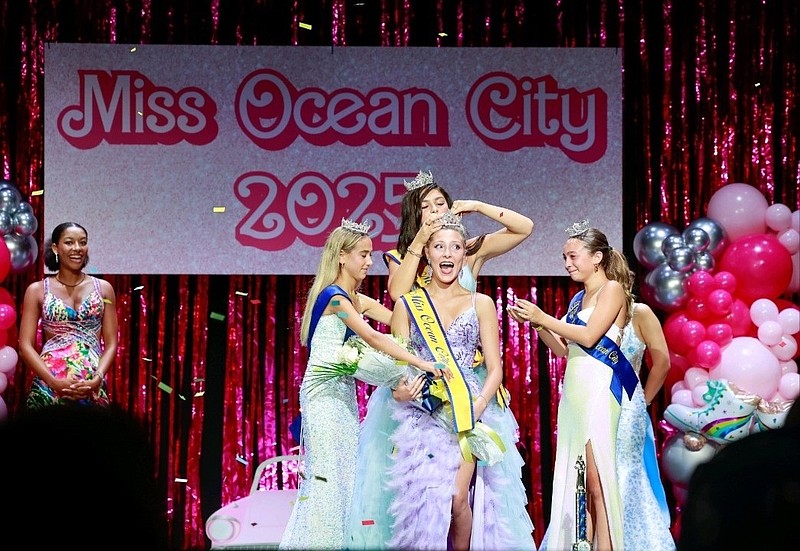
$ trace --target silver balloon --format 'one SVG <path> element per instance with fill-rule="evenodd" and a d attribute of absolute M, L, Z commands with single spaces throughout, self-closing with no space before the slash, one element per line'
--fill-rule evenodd
<path fill-rule="evenodd" d="M 706 250 L 717 258 L 723 252 L 727 244 L 726 234 L 722 226 L 712 219 L 706 217 L 702 217 L 691 222 L 686 229 L 697 228 L 704 230 L 709 238 L 709 243 Z"/>
<path fill-rule="evenodd" d="M 673 249 L 669 254 L 667 258 L 667 263 L 670 268 L 683 274 L 687 274 L 693 270 L 695 262 L 695 253 L 688 247 L 684 246 Z"/>
<path fill-rule="evenodd" d="M 686 247 L 683 238 L 680 234 L 673 235 L 667 236 L 664 240 L 662 244 L 662 251 L 664 255 L 668 258 L 672 251 L 676 249 Z"/>
<path fill-rule="evenodd" d="M 669 311 L 674 311 L 684 306 L 688 299 L 688 297 L 683 284 L 686 274 L 674 270 L 665 262 L 657 267 L 646 275 L 645 282 L 651 289 L 653 298 L 658 306 L 664 310 Z"/>
<path fill-rule="evenodd" d="M 703 251 L 695 253 L 694 266 L 694 271 L 702 270 L 712 272 L 715 264 L 715 260 L 713 256 L 707 251 Z"/>
<path fill-rule="evenodd" d="M 34 236 L 23 236 L 13 232 L 2 236 L 10 253 L 11 261 L 11 270 L 16 273 L 22 272 L 31 266 L 35 261 L 38 255 L 38 245 Z"/>
<path fill-rule="evenodd" d="M 682 235 L 684 242 L 687 246 L 695 252 L 705 251 L 709 246 L 710 242 L 710 238 L 707 232 L 701 228 L 697 227 L 688 227 L 683 231 Z"/>
<path fill-rule="evenodd" d="M 0 187 L 0 212 L 5 212 L 11 214 L 15 212 L 19 206 L 21 200 L 21 196 L 19 192 L 16 188 L 9 186 L 5 187 Z"/>
<path fill-rule="evenodd" d="M 13 232 L 26 236 L 33 234 L 38 228 L 38 221 L 31 206 L 26 202 L 22 202 L 12 218 L 13 222 Z"/>
<path fill-rule="evenodd" d="M 4 235 L 12 231 L 14 224 L 11 215 L 8 213 L 0 211 L 0 235 Z"/>
<path fill-rule="evenodd" d="M 679 235 L 678 230 L 667 224 L 659 222 L 653 222 L 646 225 L 638 231 L 633 240 L 633 247 L 634 253 L 637 259 L 643 266 L 649 270 L 654 268 L 664 262 L 666 258 L 662 250 L 662 243 L 667 236 L 674 235 Z"/>

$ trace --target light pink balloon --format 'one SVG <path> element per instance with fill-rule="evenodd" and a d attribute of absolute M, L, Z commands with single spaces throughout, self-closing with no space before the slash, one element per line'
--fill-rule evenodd
<path fill-rule="evenodd" d="M 788 373 L 782 376 L 779 387 L 779 393 L 788 400 L 796 400 L 800 394 L 800 374 L 796 373 Z"/>
<path fill-rule="evenodd" d="M 8 379 L 5 373 L 1 372 L 0 373 L 0 394 L 2 394 L 6 389 L 8 385 Z"/>
<path fill-rule="evenodd" d="M 5 421 L 8 417 L 8 409 L 6 404 L 2 396 L 0 396 L 0 422 L 1 422 Z"/>
<path fill-rule="evenodd" d="M 781 324 L 776 321 L 769 320 L 764 322 L 759 326 L 758 333 L 758 339 L 766 346 L 772 346 L 781 342 L 784 332 Z"/>
<path fill-rule="evenodd" d="M 768 207 L 765 212 L 765 222 L 770 229 L 776 232 L 780 232 L 786 229 L 790 228 L 792 212 L 785 204 L 776 203 Z"/>
<path fill-rule="evenodd" d="M 733 339 L 731 343 L 722 350 L 720 365 L 709 373 L 711 377 L 717 379 L 726 379 L 744 391 L 752 393 L 764 398 L 772 396 L 778 388 L 780 382 L 781 372 L 779 361 L 775 354 L 754 337 L 741 336 Z"/>
<path fill-rule="evenodd" d="M 680 404 L 689 407 L 695 407 L 693 401 L 692 395 L 692 391 L 688 389 L 684 389 L 676 392 L 672 397 L 672 403 L 676 404 Z"/>
<path fill-rule="evenodd" d="M 763 234 L 766 230 L 765 212 L 769 206 L 764 196 L 758 188 L 742 183 L 732 183 L 722 187 L 713 194 L 709 201 L 707 212 L 708 217 L 716 221 L 725 231 L 727 237 L 730 241 L 734 241 L 740 237 L 752 234 Z"/>
<path fill-rule="evenodd" d="M 0 372 L 6 373 L 8 375 L 12 373 L 15 369 L 18 361 L 18 355 L 16 351 L 13 347 L 6 345 L 0 349 Z"/>
<path fill-rule="evenodd" d="M 768 347 L 778 360 L 785 361 L 793 359 L 797 352 L 797 341 L 793 336 L 784 334 L 778 344 Z"/>
<path fill-rule="evenodd" d="M 693 389 L 699 385 L 705 386 L 706 381 L 709 379 L 709 374 L 707 370 L 699 367 L 691 367 L 684 373 L 684 382 L 687 389 Z"/>
<path fill-rule="evenodd" d="M 762 298 L 754 301 L 750 307 L 750 317 L 753 323 L 758 327 L 766 321 L 777 321 L 778 317 L 778 306 L 770 299 Z"/>
<path fill-rule="evenodd" d="M 781 374 L 784 375 L 788 373 L 798 373 L 798 368 L 797 363 L 793 360 L 789 360 L 780 362 L 781 370 Z"/>
<path fill-rule="evenodd" d="M 794 335 L 800 331 L 800 309 L 794 308 L 786 308 L 779 312 L 777 320 L 781 326 L 785 334 Z"/>
<path fill-rule="evenodd" d="M 792 212 L 791 221 L 791 228 L 792 228 L 797 231 L 800 232 L 800 209 L 799 209 Z"/>
<path fill-rule="evenodd" d="M 800 291 L 800 251 L 791 256 L 792 263 L 793 269 L 792 274 L 786 290 L 790 293 L 794 293 Z"/>
<path fill-rule="evenodd" d="M 778 241 L 786 248 L 790 255 L 793 255 L 800 250 L 800 233 L 792 228 L 785 229 L 777 234 Z"/>
<path fill-rule="evenodd" d="M 692 389 L 692 396 L 694 407 L 701 407 L 706 405 L 706 403 L 702 396 L 708 391 L 707 385 L 703 384 L 697 386 Z"/>
<path fill-rule="evenodd" d="M 670 394 L 671 398 L 677 391 L 682 390 L 686 390 L 687 388 L 684 382 L 685 381 L 680 380 L 673 384 L 671 388 Z"/>

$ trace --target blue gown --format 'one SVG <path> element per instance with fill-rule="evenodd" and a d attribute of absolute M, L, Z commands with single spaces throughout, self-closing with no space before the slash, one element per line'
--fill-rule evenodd
<path fill-rule="evenodd" d="M 670 531 L 670 516 L 665 493 L 658 468 L 652 423 L 648 414 L 642 385 L 638 383 L 632 399 L 623 398 L 616 442 L 617 452 L 617 470 L 618 482 L 623 502 L 623 527 L 625 548 L 633 550 L 664 551 L 674 551 L 676 547 Z M 633 324 L 629 322 L 624 331 L 620 347 L 638 375 L 646 347 L 636 334 Z"/>

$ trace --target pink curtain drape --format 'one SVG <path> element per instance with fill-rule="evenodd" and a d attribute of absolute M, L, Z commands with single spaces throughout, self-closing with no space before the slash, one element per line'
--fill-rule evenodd
<path fill-rule="evenodd" d="M 624 243 L 618 244 L 638 270 L 632 251 L 633 235 L 646 224 L 658 220 L 680 228 L 704 214 L 711 195 L 724 184 L 743 181 L 761 189 L 768 201 L 798 208 L 800 118 L 797 107 L 800 3 L 775 0 L 752 2 L 701 0 L 690 2 L 631 0 L 580 2 L 561 0 L 313 1 L 131 0 L 20 0 L 0 5 L 0 67 L 0 156 L 4 178 L 18 187 L 41 221 L 47 193 L 43 175 L 43 53 L 46 42 L 290 45 L 488 47 L 611 47 L 623 50 L 623 183 Z M 167 491 L 171 538 L 176 549 L 205 549 L 204 519 L 220 506 L 246 494 L 258 462 L 296 446 L 288 427 L 298 412 L 297 388 L 306 362 L 296 334 L 309 277 L 264 275 L 230 276 L 120 275 L 107 277 L 117 291 L 120 322 L 120 353 L 110 382 L 113 401 L 145 421 L 156 456 L 157 475 Z M 548 313 L 561 314 L 574 289 L 566 278 L 504 277 L 481 277 L 478 288 L 496 299 L 501 327 L 506 381 L 521 428 L 531 512 L 540 540 L 548 519 L 556 407 L 563 362 L 550 356 L 530 329 L 513 323 L 503 314 L 506 302 L 516 296 L 533 297 Z M 30 375 L 20 365 L 3 396 L 12 415 L 21 408 Z M 25 286 L 42 275 L 41 261 L 27 271 L 10 275 L 2 284 L 21 302 Z M 383 277 L 371 277 L 364 291 L 389 303 Z M 279 486 L 287 481 L 270 472 L 264 484 Z M 511 204 L 513 197 L 497 197 L 497 204 Z M 362 408 L 369 389 L 360 386 Z M 36 234 L 41 248 L 46 235 Z"/>

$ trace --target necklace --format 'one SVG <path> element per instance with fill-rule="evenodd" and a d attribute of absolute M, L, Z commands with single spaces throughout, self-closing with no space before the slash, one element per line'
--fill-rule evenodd
<path fill-rule="evenodd" d="M 82 272 L 82 277 L 77 283 L 73 284 L 68 284 L 64 282 L 59 278 L 58 274 L 55 275 L 55 279 L 64 286 L 70 288 L 74 288 L 80 285 L 85 280 L 86 274 Z"/>

